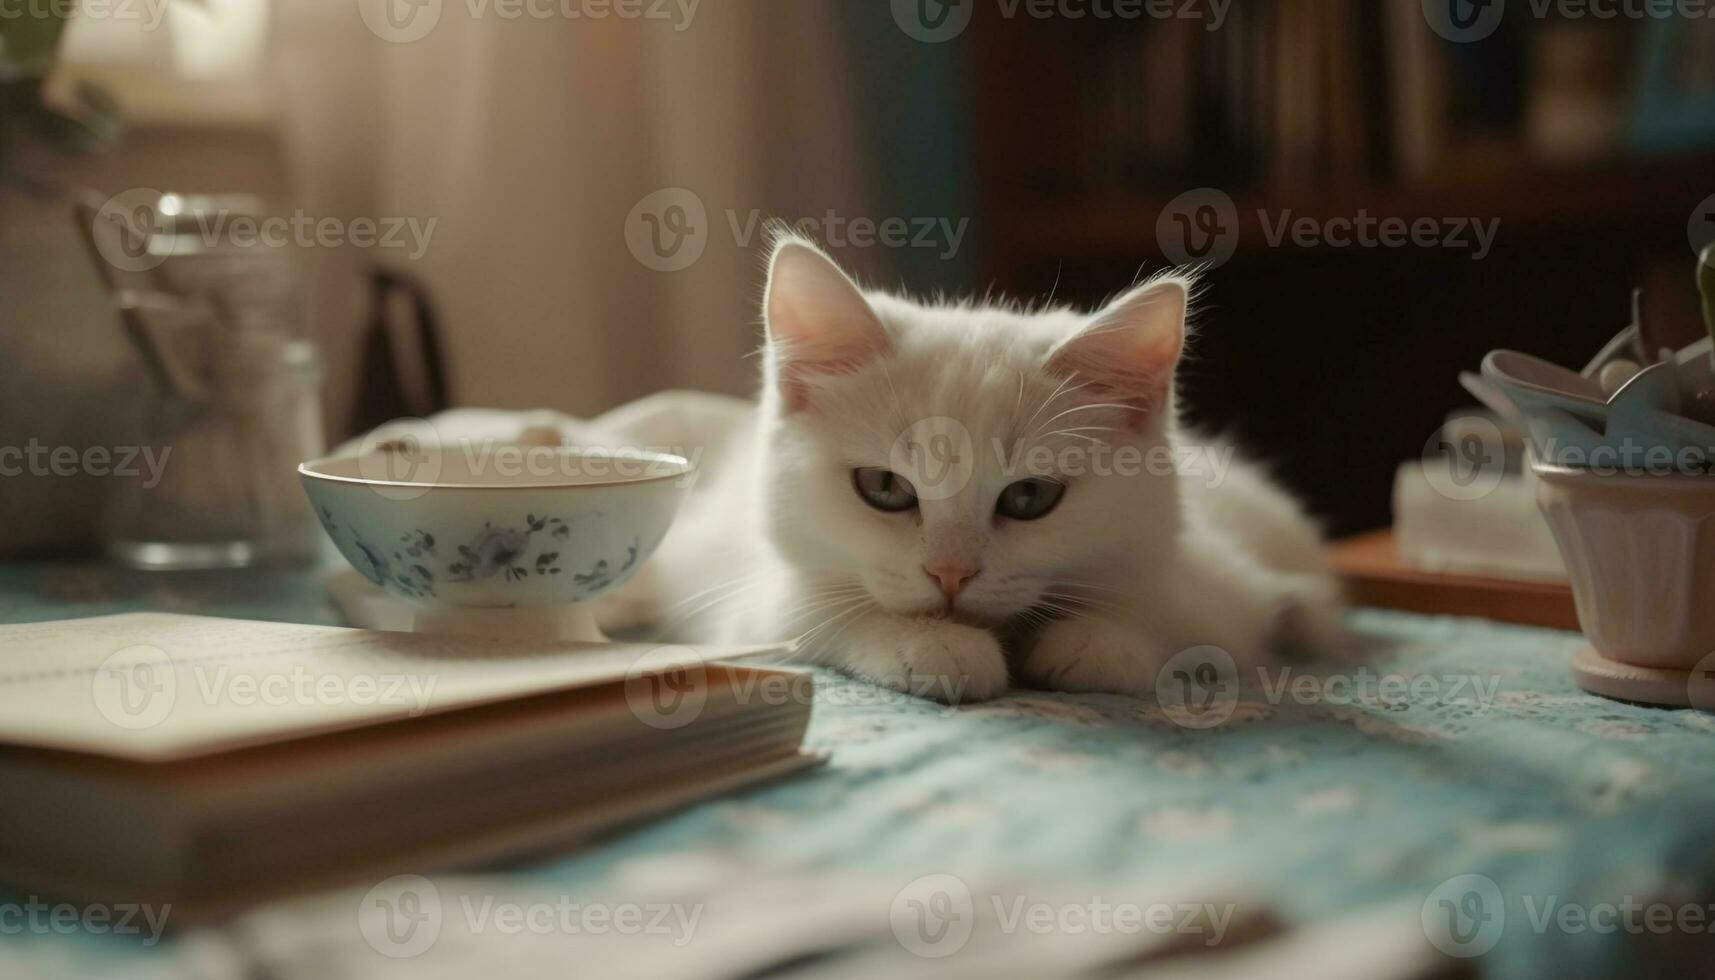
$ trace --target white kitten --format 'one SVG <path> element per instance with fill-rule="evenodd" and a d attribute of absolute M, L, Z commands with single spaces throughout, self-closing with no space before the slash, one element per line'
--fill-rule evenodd
<path fill-rule="evenodd" d="M 766 296 L 765 382 L 759 406 L 678 392 L 654 396 L 597 421 L 637 442 L 705 446 L 705 481 L 644 577 L 608 608 L 609 617 L 654 617 L 684 640 L 774 641 L 798 638 L 802 656 L 896 688 L 949 701 L 991 698 L 1014 680 L 1069 691 L 1150 692 L 1165 660 L 1194 645 L 1220 646 L 1242 667 L 1261 663 L 1283 638 L 1315 647 L 1341 640 L 1339 599 L 1316 531 L 1292 500 L 1223 446 L 1190 445 L 1175 418 L 1173 375 L 1185 344 L 1189 279 L 1161 275 L 1121 295 L 1094 315 L 983 304 L 922 304 L 859 288 L 810 242 L 782 234 L 771 255 Z"/>

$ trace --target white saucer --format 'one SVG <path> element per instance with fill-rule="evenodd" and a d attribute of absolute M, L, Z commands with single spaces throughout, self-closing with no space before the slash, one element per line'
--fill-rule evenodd
<path fill-rule="evenodd" d="M 1576 682 L 1585 691 L 1616 700 L 1669 707 L 1694 708 L 1715 713 L 1715 679 L 1706 679 L 1694 686 L 1693 672 L 1635 666 L 1603 658 L 1593 647 L 1585 646 L 1574 656 L 1571 667 Z"/>

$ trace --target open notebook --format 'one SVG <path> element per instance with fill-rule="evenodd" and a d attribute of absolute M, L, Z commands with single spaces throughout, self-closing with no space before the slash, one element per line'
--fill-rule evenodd
<path fill-rule="evenodd" d="M 534 643 L 152 614 L 135 614 L 0 628 L 0 887 L 84 902 L 173 904 L 176 922 L 217 914 L 284 893 L 454 867 L 566 845 L 616 825 L 816 763 L 801 747 L 810 712 L 810 675 L 744 662 L 779 650 Z"/>

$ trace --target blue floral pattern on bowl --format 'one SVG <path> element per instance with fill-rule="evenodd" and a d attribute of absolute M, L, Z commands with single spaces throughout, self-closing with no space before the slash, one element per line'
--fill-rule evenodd
<path fill-rule="evenodd" d="M 562 550 L 554 545 L 571 540 L 571 524 L 557 516 L 527 514 L 522 526 L 499 526 L 487 520 L 468 542 L 455 546 L 452 555 L 442 557 L 436 535 L 419 528 L 410 529 L 387 547 L 369 540 L 325 506 L 318 507 L 318 517 L 327 535 L 367 580 L 412 599 L 437 599 L 437 583 L 468 583 L 498 579 L 509 584 L 563 573 Z M 572 571 L 577 598 L 593 597 L 627 577 L 640 559 L 641 540 L 634 538 L 621 555 L 599 558 L 584 571 Z"/>

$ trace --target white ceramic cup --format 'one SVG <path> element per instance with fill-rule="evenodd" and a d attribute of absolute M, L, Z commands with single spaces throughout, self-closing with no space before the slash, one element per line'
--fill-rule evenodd
<path fill-rule="evenodd" d="M 1688 671 L 1715 649 L 1715 476 L 1605 472 L 1532 463 L 1539 480 L 1537 498 L 1566 563 L 1581 628 L 1596 650 L 1606 659 L 1640 667 Z"/>

